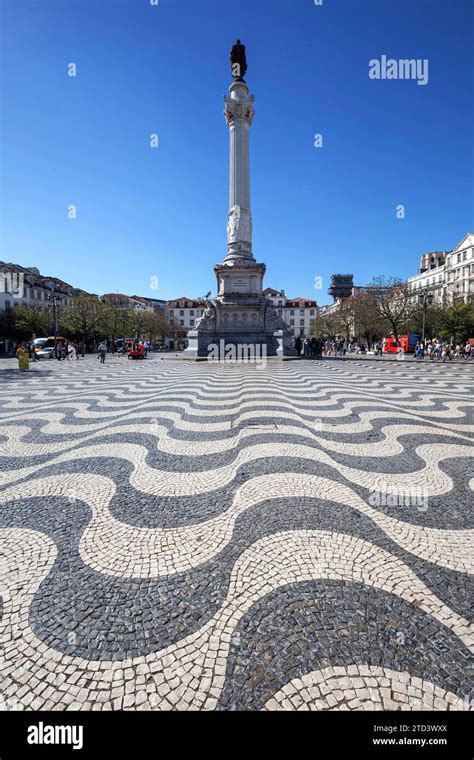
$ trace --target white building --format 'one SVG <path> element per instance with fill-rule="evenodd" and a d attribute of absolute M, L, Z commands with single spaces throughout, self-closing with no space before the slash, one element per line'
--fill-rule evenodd
<path fill-rule="evenodd" d="M 196 321 L 202 316 L 206 306 L 206 302 L 202 300 L 193 300 L 184 296 L 177 299 L 167 301 L 165 305 L 165 314 L 170 324 L 179 329 L 187 331 L 195 328 Z"/>
<path fill-rule="evenodd" d="M 449 252 L 432 252 L 423 254 L 420 258 L 420 266 L 417 274 L 408 278 L 408 286 L 414 291 L 424 292 L 429 291 L 434 297 L 435 301 L 442 304 L 445 298 L 446 258 Z"/>
<path fill-rule="evenodd" d="M 277 291 L 271 288 L 266 288 L 263 293 L 276 309 L 279 314 L 289 326 L 295 337 L 304 337 L 310 335 L 310 330 L 311 322 L 317 315 L 317 302 L 314 300 L 300 297 L 289 299 L 286 296 L 284 290 Z"/>
<path fill-rule="evenodd" d="M 460 242 L 453 251 L 448 254 L 446 258 L 445 273 L 445 287 L 446 299 L 448 303 L 461 300 L 467 302 L 473 299 L 474 295 L 474 233 L 468 233 Z"/>
<path fill-rule="evenodd" d="M 57 306 L 65 306 L 72 295 L 76 293 L 83 293 L 60 279 L 41 275 L 38 269 L 34 267 L 27 268 L 12 263 L 0 262 L 0 311 L 20 305 L 35 306 L 46 309 L 52 308 L 52 299 L 53 295 Z"/>
<path fill-rule="evenodd" d="M 418 273 L 408 279 L 408 285 L 416 292 L 430 291 L 438 303 L 448 306 L 457 301 L 467 302 L 473 299 L 474 291 L 474 233 L 468 233 L 452 251 L 427 253 L 422 255 L 420 259 L 420 267 Z"/>

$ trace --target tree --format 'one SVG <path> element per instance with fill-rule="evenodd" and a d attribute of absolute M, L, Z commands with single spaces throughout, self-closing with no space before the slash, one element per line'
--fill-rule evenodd
<path fill-rule="evenodd" d="M 443 315 L 446 310 L 439 302 L 434 302 L 427 306 L 425 313 L 425 335 L 429 337 L 435 337 L 441 334 L 443 322 Z M 423 307 L 422 304 L 415 309 L 404 324 L 404 331 L 409 332 L 415 332 L 422 333 L 423 329 Z"/>
<path fill-rule="evenodd" d="M 385 321 L 381 316 L 380 309 L 376 299 L 374 293 L 370 291 L 359 291 L 352 298 L 352 305 L 354 316 L 354 334 L 365 339 L 368 345 L 382 338 L 387 331 L 387 325 Z"/>
<path fill-rule="evenodd" d="M 323 339 L 327 339 L 335 337 L 338 333 L 340 325 L 336 314 L 332 314 L 325 316 L 319 313 L 310 323 L 310 336 L 316 336 Z"/>
<path fill-rule="evenodd" d="M 115 342 L 116 338 L 123 336 L 125 339 L 133 328 L 133 310 L 120 308 L 116 304 L 109 302 L 105 302 L 104 321 L 104 327 L 111 341 L 111 348 L 113 353 L 115 350 Z"/>
<path fill-rule="evenodd" d="M 352 297 L 342 299 L 339 303 L 339 307 L 335 316 L 337 329 L 337 334 L 345 337 L 346 341 L 349 342 L 351 336 L 354 332 L 355 311 Z"/>
<path fill-rule="evenodd" d="M 16 339 L 16 333 L 15 320 L 14 309 L 10 308 L 6 308 L 5 310 L 0 313 L 0 336 L 10 339 Z"/>
<path fill-rule="evenodd" d="M 378 276 L 373 279 L 373 284 L 371 289 L 379 309 L 381 316 L 390 328 L 395 339 L 398 343 L 399 334 L 403 326 L 416 308 L 413 302 L 413 294 L 406 283 L 394 277 Z"/>
<path fill-rule="evenodd" d="M 107 334 L 107 322 L 109 313 L 107 305 L 94 296 L 79 295 L 72 297 L 60 315 L 60 321 L 62 329 L 72 337 L 80 337 L 83 341 L 85 345 L 91 337 L 105 337 Z"/>
<path fill-rule="evenodd" d="M 142 309 L 129 309 L 130 321 L 130 328 L 135 338 L 140 338 L 144 331 L 147 318 L 146 315 L 152 313 Z"/>
<path fill-rule="evenodd" d="M 155 310 L 151 312 L 146 312 L 143 322 L 143 335 L 151 342 L 155 342 L 156 337 L 160 337 L 162 342 L 164 342 L 166 336 L 170 336 L 172 332 L 172 328 L 167 318 L 162 310 Z"/>
<path fill-rule="evenodd" d="M 442 312 L 440 319 L 440 336 L 449 340 L 462 341 L 466 340 L 474 335 L 474 302 L 467 303 L 461 302 L 454 304 Z"/>
<path fill-rule="evenodd" d="M 26 340 L 32 339 L 33 335 L 47 335 L 50 324 L 50 315 L 48 311 L 35 304 L 31 306 L 21 305 L 16 306 L 12 311 L 11 318 L 13 322 L 13 329 L 14 337 L 19 339 Z"/>

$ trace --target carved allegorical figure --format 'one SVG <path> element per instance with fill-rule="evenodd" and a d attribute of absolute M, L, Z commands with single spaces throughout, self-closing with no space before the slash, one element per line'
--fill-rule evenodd
<path fill-rule="evenodd" d="M 201 318 L 196 322 L 196 328 L 200 328 L 201 330 L 205 330 L 214 329 L 216 324 L 216 317 L 214 305 L 210 305 L 205 309 L 203 314 Z"/>
<path fill-rule="evenodd" d="M 239 206 L 233 206 L 230 210 L 228 215 L 227 230 L 228 243 L 241 241 L 250 243 L 252 239 L 252 221 L 249 212 L 244 210 Z"/>
<path fill-rule="evenodd" d="M 287 325 L 279 315 L 277 311 L 274 306 L 269 304 L 266 308 L 265 315 L 265 328 L 275 330 L 286 329 Z"/>

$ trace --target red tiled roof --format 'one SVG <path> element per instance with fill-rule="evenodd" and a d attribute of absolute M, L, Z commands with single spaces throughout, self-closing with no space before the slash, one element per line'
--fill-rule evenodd
<path fill-rule="evenodd" d="M 286 306 L 291 305 L 295 305 L 299 304 L 304 303 L 309 307 L 316 307 L 318 303 L 314 300 L 309 299 L 300 297 L 295 297 L 297 298 L 287 299 L 286 304 Z"/>

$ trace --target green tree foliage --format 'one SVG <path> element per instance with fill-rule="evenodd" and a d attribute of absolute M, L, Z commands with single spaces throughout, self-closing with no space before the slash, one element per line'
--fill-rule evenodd
<path fill-rule="evenodd" d="M 474 302 L 469 303 L 459 302 L 442 311 L 440 319 L 440 336 L 448 340 L 460 341 L 464 341 L 474 336 Z"/>
<path fill-rule="evenodd" d="M 30 306 L 24 305 L 19 305 L 5 310 L 0 316 L 0 334 L 5 337 L 20 340 L 31 340 L 34 336 L 39 337 L 46 336 L 49 331 L 51 316 L 50 312 L 35 305 Z"/>
<path fill-rule="evenodd" d="M 79 295 L 71 298 L 66 306 L 60 311 L 59 318 L 60 330 L 71 338 L 78 338 L 86 342 L 92 338 L 102 338 L 107 337 L 108 329 L 109 310 L 107 305 L 94 296 Z"/>

